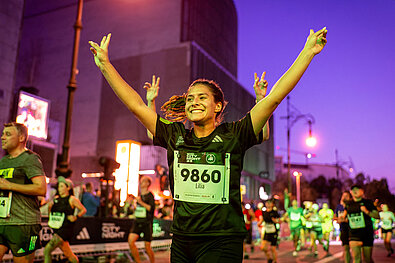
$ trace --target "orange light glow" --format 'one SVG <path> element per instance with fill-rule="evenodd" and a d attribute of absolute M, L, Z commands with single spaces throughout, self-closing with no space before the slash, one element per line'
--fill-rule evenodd
<path fill-rule="evenodd" d="M 114 175 L 116 179 L 114 187 L 116 190 L 120 190 L 120 203 L 122 207 L 129 193 L 135 196 L 139 195 L 138 194 L 139 177 L 140 161 L 140 150 L 141 144 L 137 142 L 130 140 L 124 141 L 116 141 L 116 155 L 115 160 L 120 164 L 120 168 L 115 171 Z"/>

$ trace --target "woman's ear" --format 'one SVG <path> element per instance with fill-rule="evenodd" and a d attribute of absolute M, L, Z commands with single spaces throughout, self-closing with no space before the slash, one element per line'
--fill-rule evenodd
<path fill-rule="evenodd" d="M 221 102 L 218 102 L 216 105 L 215 112 L 221 112 L 222 110 L 222 106 L 223 106 Z"/>

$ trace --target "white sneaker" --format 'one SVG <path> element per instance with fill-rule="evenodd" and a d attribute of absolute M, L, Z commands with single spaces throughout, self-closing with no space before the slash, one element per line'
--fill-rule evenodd
<path fill-rule="evenodd" d="M 298 254 L 297 251 L 293 251 L 292 255 L 295 256 L 299 255 Z"/>

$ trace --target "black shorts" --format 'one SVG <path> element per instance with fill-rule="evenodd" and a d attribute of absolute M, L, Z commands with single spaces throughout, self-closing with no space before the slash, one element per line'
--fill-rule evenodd
<path fill-rule="evenodd" d="M 153 223 L 149 221 L 134 221 L 133 225 L 130 230 L 129 233 L 133 233 L 139 235 L 143 241 L 150 242 L 152 241 L 153 225 Z"/>
<path fill-rule="evenodd" d="M 62 227 L 58 229 L 53 229 L 54 233 L 58 235 L 62 238 L 63 241 L 70 241 L 73 236 L 74 236 L 74 224 L 69 224 L 65 227 Z"/>
<path fill-rule="evenodd" d="M 10 249 L 14 257 L 20 257 L 31 254 L 36 250 L 42 247 L 40 240 L 40 234 L 41 227 L 40 223 L 35 225 L 0 225 L 0 245 L 4 245 Z"/>
<path fill-rule="evenodd" d="M 342 243 L 342 246 L 349 245 L 349 230 L 347 229 L 343 230 L 341 230 L 340 233 L 340 239 Z"/>
<path fill-rule="evenodd" d="M 270 242 L 271 246 L 277 246 L 278 238 L 278 234 L 277 232 L 275 233 L 266 233 L 264 234 L 264 238 L 262 238 L 266 241 Z"/>
<path fill-rule="evenodd" d="M 252 226 L 248 231 L 247 229 L 247 234 L 244 241 L 246 244 L 251 244 L 252 242 Z"/>
<path fill-rule="evenodd" d="M 392 233 L 393 229 L 392 228 L 390 229 L 385 229 L 381 228 L 382 234 L 387 233 Z"/>
<path fill-rule="evenodd" d="M 199 236 L 197 237 L 173 235 L 173 238 L 171 248 L 171 263 L 241 263 L 243 260 L 243 236 Z"/>
<path fill-rule="evenodd" d="M 362 247 L 372 247 L 374 242 L 374 235 L 373 230 L 367 229 L 367 230 L 358 235 L 353 235 L 350 233 L 349 241 L 358 241 L 363 243 Z"/>

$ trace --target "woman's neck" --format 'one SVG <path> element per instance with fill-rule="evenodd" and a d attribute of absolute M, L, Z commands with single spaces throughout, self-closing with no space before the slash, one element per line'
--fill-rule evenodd
<path fill-rule="evenodd" d="M 196 137 L 201 138 L 209 136 L 215 129 L 216 128 L 215 123 L 213 123 L 209 125 L 204 125 L 194 124 L 194 133 Z"/>
<path fill-rule="evenodd" d="M 70 195 L 67 193 L 62 193 L 64 194 L 59 194 L 59 196 L 63 198 L 64 197 L 66 197 Z"/>

